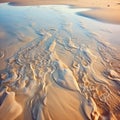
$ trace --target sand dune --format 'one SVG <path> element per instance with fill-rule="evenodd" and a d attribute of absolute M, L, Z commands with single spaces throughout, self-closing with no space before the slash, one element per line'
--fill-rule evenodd
<path fill-rule="evenodd" d="M 0 16 L 0 24 L 6 31 L 6 38 L 1 34 L 1 38 L 7 39 L 8 36 L 10 40 L 5 43 L 5 51 L 3 46 L 0 51 L 0 60 L 6 62 L 6 66 L 0 72 L 0 120 L 119 120 L 120 118 L 120 62 L 119 47 L 119 40 L 114 40 L 120 31 L 119 25 L 108 24 L 92 20 L 82 16 L 78 16 L 74 10 L 68 6 L 44 6 L 12 7 L 6 4 L 1 4 Z M 3 22 L 2 20 L 7 20 L 14 24 L 13 26 L 8 24 L 6 25 L 7 22 Z M 5 11 L 5 7 L 8 11 L 3 14 L 1 11 Z M 10 19 L 5 19 L 6 15 L 10 17 Z M 14 29 L 11 33 L 8 29 L 8 25 L 10 30 Z M 66 12 L 70 10 L 72 11 L 70 13 Z M 0 39 L 2 45 L 3 39 Z M 12 20 L 11 17 L 17 18 Z M 33 0 L 30 4 L 34 4 Z M 26 5 L 27 1 L 25 4 L 21 3 L 22 5 Z M 10 38 L 8 34 L 12 34 Z M 115 34 L 115 36 L 111 36 L 111 34 Z M 112 38 L 112 42 L 108 39 Z M 3 67 L 1 61 L 0 65 Z M 56 1 L 54 1 L 55 5 Z"/>

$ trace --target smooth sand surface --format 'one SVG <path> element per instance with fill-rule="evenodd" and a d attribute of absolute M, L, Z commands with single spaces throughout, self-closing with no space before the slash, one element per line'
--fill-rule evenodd
<path fill-rule="evenodd" d="M 66 5 L 72 5 L 77 6 L 82 8 L 82 7 L 86 8 L 85 7 L 90 8 L 94 8 L 97 10 L 92 10 L 88 12 L 82 13 L 82 15 L 85 15 L 91 18 L 93 18 L 107 22 L 116 23 L 116 24 L 120 24 L 120 0 L 90 0 L 92 1 L 87 0 L 81 1 L 83 0 L 25 0 L 27 1 L 21 0 L 1 0 L 0 2 L 10 2 L 10 5 L 24 5 L 22 6 L 27 5 L 51 5 L 55 4 L 55 5 L 59 4 Z"/>
<path fill-rule="evenodd" d="M 26 2 L 22 1 L 20 2 L 0 4 L 0 120 L 119 120 L 120 118 L 120 47 L 119 49 L 120 43 L 120 31 L 119 18 L 117 22 L 116 19 L 110 18 L 108 12 L 113 9 L 113 15 L 118 8 L 118 5 L 114 10 L 115 1 L 109 3 L 109 4 L 114 6 L 108 9 L 108 2 L 109 1 L 96 1 L 92 2 L 88 1 L 81 2 L 77 1 L 58 1 L 60 2 L 52 1 L 32 1 Z M 35 4 L 69 4 L 93 8 L 100 7 L 100 9 L 93 9 L 91 12 L 86 9 L 74 8 L 70 6 L 62 5 L 51 5 L 40 6 Z M 105 18 L 100 17 L 103 10 Z M 100 16 L 99 20 L 103 21 L 105 22 L 96 21 Z M 22 5 L 20 6 L 10 6 L 12 5 Z M 32 5 L 30 6 L 23 6 L 25 5 Z M 90 19 L 91 17 L 95 19 Z"/>

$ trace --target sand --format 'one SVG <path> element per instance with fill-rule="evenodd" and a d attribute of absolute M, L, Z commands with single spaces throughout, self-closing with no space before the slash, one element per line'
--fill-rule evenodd
<path fill-rule="evenodd" d="M 20 2 L 11 0 L 10 3 L 0 4 L 0 120 L 119 120 L 120 118 L 120 48 L 119 50 L 120 43 L 119 39 L 120 25 L 119 26 L 120 20 L 117 16 L 119 13 L 119 1 L 80 1 L 52 1 L 20 1 Z M 76 6 L 67 6 L 64 4 L 74 5 Z M 79 7 L 88 8 L 90 9 L 82 9 Z M 9 2 L 4 0 L 0 2 Z M 48 4 L 52 4 L 52 6 L 48 6 Z M 113 11 L 110 14 L 109 11 Z M 42 4 L 43 6 L 38 6 Z M 54 5 L 59 4 L 61 5 Z"/>
<path fill-rule="evenodd" d="M 82 15 L 86 15 L 88 17 L 107 22 L 113 23 L 120 24 L 120 1 L 118 0 L 91 0 L 92 1 L 84 0 L 85 1 L 79 0 L 58 0 L 60 1 L 56 0 L 28 0 L 24 1 L 20 0 L 1 0 L 0 2 L 10 2 L 11 5 L 16 5 L 14 6 L 19 5 L 17 6 L 22 5 L 24 6 L 29 5 L 51 5 L 55 4 L 55 5 L 59 4 L 64 5 L 71 5 L 79 7 L 89 8 L 93 8 L 94 9 L 88 12 L 86 12 L 84 13 L 83 11 Z M 94 10 L 95 9 L 97 10 Z"/>

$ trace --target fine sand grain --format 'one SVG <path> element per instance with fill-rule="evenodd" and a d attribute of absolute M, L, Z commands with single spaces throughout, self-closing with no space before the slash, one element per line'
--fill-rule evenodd
<path fill-rule="evenodd" d="M 119 120 L 120 118 L 120 47 L 120 39 L 119 41 L 120 34 L 119 17 L 114 18 L 119 12 L 119 4 L 115 4 L 119 1 L 83 1 L 55 1 L 15 1 L 11 0 L 9 4 L 5 3 L 0 5 L 0 120 Z M 64 5 L 47 5 L 48 4 L 67 4 L 80 6 L 77 8 L 75 7 Z M 91 10 L 78 8 L 79 7 L 84 7 L 95 8 Z M 110 16 L 109 11 L 112 11 Z M 12 5 L 19 5 L 17 6 L 10 6 Z M 45 3 L 46 5 L 40 5 Z"/>

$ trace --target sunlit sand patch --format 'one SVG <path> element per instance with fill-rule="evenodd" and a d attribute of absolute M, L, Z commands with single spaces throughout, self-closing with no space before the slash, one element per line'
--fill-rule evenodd
<path fill-rule="evenodd" d="M 19 104 L 19 103 L 16 102 L 15 97 L 15 93 L 13 92 L 6 92 L 5 94 L 4 92 L 0 99 L 2 100 L 0 104 L 1 104 L 0 109 L 0 114 L 1 112 L 0 117 L 0 119 L 3 120 L 9 119 L 10 120 L 16 119 L 21 113 L 22 112 L 22 108 Z"/>
<path fill-rule="evenodd" d="M 32 11 L 33 17 L 29 16 L 27 12 L 25 12 L 28 16 L 27 21 L 28 19 L 32 20 L 28 24 L 24 23 L 30 29 L 28 30 L 31 34 L 33 30 L 35 35 L 28 37 L 27 32 L 18 32 L 16 39 L 20 44 L 19 48 L 7 60 L 7 65 L 5 69 L 0 71 L 0 114 L 0 119 L 3 120 L 9 119 L 14 120 L 12 119 L 20 120 L 24 119 L 35 120 L 76 120 L 87 120 L 111 119 L 115 120 L 120 118 L 120 102 L 119 98 L 120 94 L 119 92 L 120 88 L 119 84 L 120 82 L 120 58 L 117 53 L 116 49 L 105 42 L 101 39 L 101 28 L 106 30 L 102 30 L 105 34 L 108 29 L 104 27 L 106 24 L 90 20 L 87 18 L 80 17 L 75 14 L 73 9 L 73 14 L 70 16 L 59 9 L 59 15 L 57 10 L 57 5 L 54 9 L 48 6 L 44 6 L 40 7 L 35 7 L 29 8 L 35 11 L 40 10 L 41 13 L 34 15 Z M 4 55 L 4 50 L 1 49 L 0 54 L 0 59 L 3 59 Z M 50 15 L 52 21 L 47 21 Z M 97 27 L 93 27 L 93 25 L 98 25 L 100 24 L 99 28 Z M 114 26 L 117 30 L 118 30 L 118 26 Z M 111 31 L 106 34 L 111 34 L 112 30 Z M 95 32 L 92 31 L 91 28 L 95 30 Z M 64 8 L 68 10 L 71 8 Z M 54 16 L 58 19 L 56 21 Z M 21 15 L 19 20 L 22 18 Z M 45 16 L 40 17 L 45 14 Z M 63 9 L 65 6 L 62 6 Z M 111 27 L 114 25 L 110 25 Z"/>

